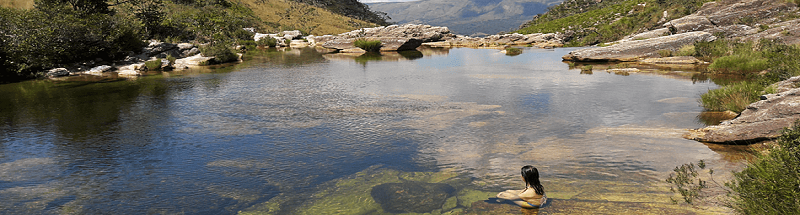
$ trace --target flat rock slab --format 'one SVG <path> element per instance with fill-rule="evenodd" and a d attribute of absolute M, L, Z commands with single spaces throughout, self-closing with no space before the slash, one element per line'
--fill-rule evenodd
<path fill-rule="evenodd" d="M 685 45 L 691 45 L 698 41 L 712 41 L 717 38 L 706 32 L 689 32 L 680 34 L 649 39 L 623 42 L 611 46 L 590 48 L 573 51 L 562 57 L 564 60 L 575 61 L 637 61 L 644 58 L 655 57 L 659 57 L 658 51 L 663 50 L 677 51 Z"/>
<path fill-rule="evenodd" d="M 762 100 L 749 105 L 737 118 L 723 122 L 719 125 L 694 130 L 687 134 L 686 138 L 709 143 L 732 144 L 748 144 L 777 138 L 781 133 L 782 129 L 790 126 L 796 121 L 800 119 L 800 88 L 796 88 L 785 92 L 762 96 Z"/>

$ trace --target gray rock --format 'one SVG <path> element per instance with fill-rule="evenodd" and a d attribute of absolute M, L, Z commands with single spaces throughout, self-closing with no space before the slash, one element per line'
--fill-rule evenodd
<path fill-rule="evenodd" d="M 46 76 L 51 77 L 57 77 L 68 76 L 70 75 L 69 71 L 65 68 L 55 68 L 47 71 Z"/>
<path fill-rule="evenodd" d="M 88 71 L 88 73 L 101 73 L 105 72 L 110 71 L 113 67 L 106 65 L 102 65 L 93 68 Z"/>
<path fill-rule="evenodd" d="M 691 45 L 698 41 L 712 41 L 717 39 L 709 33 L 705 32 L 691 32 L 643 40 L 621 42 L 621 43 L 605 47 L 596 47 L 577 50 L 570 53 L 562 57 L 564 60 L 577 61 L 638 61 L 639 59 L 660 56 L 657 51 L 664 50 L 676 51 L 685 45 Z"/>
<path fill-rule="evenodd" d="M 380 40 L 382 45 L 381 51 L 395 51 L 414 50 L 422 44 L 421 40 L 410 38 L 398 38 L 383 37 L 379 38 L 362 38 L 369 40 Z M 336 39 L 330 40 L 321 45 L 322 47 L 330 49 L 345 50 L 355 48 L 354 41 L 358 39 L 354 38 L 350 38 L 348 39 Z"/>
<path fill-rule="evenodd" d="M 678 56 L 676 57 L 652 58 L 643 59 L 639 61 L 640 63 L 651 64 L 701 64 L 706 62 L 701 61 L 694 57 L 690 56 Z"/>
<path fill-rule="evenodd" d="M 193 44 L 189 43 L 179 43 L 181 44 L 177 44 L 178 49 L 182 51 L 189 50 L 195 47 Z"/>
<path fill-rule="evenodd" d="M 771 95 L 765 95 L 766 99 L 749 105 L 738 117 L 732 120 L 724 121 L 720 125 L 703 128 L 691 131 L 686 138 L 704 142 L 726 144 L 747 144 L 777 138 L 781 133 L 782 129 L 790 126 L 796 121 L 800 119 L 800 87 L 780 93 Z"/>
<path fill-rule="evenodd" d="M 672 34 L 669 28 L 661 28 L 655 30 L 649 31 L 634 35 L 628 38 L 628 40 L 639 40 L 655 38 Z"/>
<path fill-rule="evenodd" d="M 703 16 L 689 15 L 668 22 L 663 26 L 669 28 L 671 32 L 677 34 L 696 31 L 701 31 L 707 29 L 716 27 L 709 19 Z"/>
<path fill-rule="evenodd" d="M 295 30 L 293 31 L 284 31 L 279 34 L 279 35 L 283 35 L 282 38 L 285 39 L 291 40 L 295 39 L 299 39 L 302 38 L 302 34 L 299 30 Z"/>
<path fill-rule="evenodd" d="M 188 50 L 183 51 L 180 55 L 182 57 L 186 57 L 193 56 L 200 53 L 200 50 L 196 47 L 194 47 Z"/>

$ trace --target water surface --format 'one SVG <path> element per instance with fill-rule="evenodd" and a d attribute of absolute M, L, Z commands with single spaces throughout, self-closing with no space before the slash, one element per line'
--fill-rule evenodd
<path fill-rule="evenodd" d="M 646 210 L 640 202 L 659 203 L 658 210 L 685 210 L 667 205 L 668 197 L 661 182 L 675 166 L 703 159 L 718 169 L 736 169 L 740 152 L 723 147 L 714 151 L 704 144 L 679 138 L 688 129 L 701 127 L 699 95 L 718 86 L 692 72 L 649 70 L 643 73 L 617 74 L 596 70 L 589 75 L 562 62 L 559 58 L 573 49 L 525 49 L 522 55 L 510 57 L 489 49 L 425 49 L 421 52 L 375 56 L 322 55 L 309 48 L 282 52 L 269 51 L 249 57 L 244 63 L 180 72 L 168 72 L 132 79 L 37 81 L 0 85 L 0 210 L 4 214 L 162 214 L 233 214 L 259 211 L 278 214 L 307 213 L 317 205 L 338 203 L 334 188 L 345 190 L 349 181 L 390 174 L 386 182 L 413 180 L 404 174 L 428 174 L 424 182 L 450 182 L 457 190 L 458 206 L 439 210 L 432 213 L 480 211 L 472 205 L 503 189 L 523 186 L 517 174 L 521 165 L 535 165 L 542 173 L 542 180 L 555 203 L 541 210 L 556 212 L 591 211 L 606 207 L 619 208 L 606 213 Z M 355 205 L 375 205 L 368 193 L 361 192 Z M 386 213 L 381 209 L 364 206 L 365 210 L 338 213 Z M 385 182 L 375 180 L 359 185 L 368 188 Z M 432 180 L 442 174 L 449 180 Z"/>

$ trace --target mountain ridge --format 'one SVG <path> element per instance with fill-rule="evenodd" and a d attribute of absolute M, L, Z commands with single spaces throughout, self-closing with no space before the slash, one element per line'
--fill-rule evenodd
<path fill-rule="evenodd" d="M 400 24 L 426 24 L 438 26 L 446 26 L 456 33 L 467 35 L 480 36 L 515 30 L 522 24 L 537 15 L 546 11 L 548 7 L 560 2 L 559 0 L 437 0 L 422 0 L 410 2 L 395 2 L 373 3 L 366 4 L 373 10 L 387 13 L 391 21 Z"/>

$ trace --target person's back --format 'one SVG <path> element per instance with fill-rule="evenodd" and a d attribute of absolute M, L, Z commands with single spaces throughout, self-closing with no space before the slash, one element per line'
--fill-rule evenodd
<path fill-rule="evenodd" d="M 522 167 L 521 172 L 523 180 L 527 187 L 523 190 L 509 190 L 502 192 L 497 195 L 497 198 L 513 201 L 513 202 L 522 207 L 529 208 L 537 208 L 543 206 L 547 200 L 545 192 L 544 194 L 544 189 L 540 182 L 539 177 L 538 169 L 530 165 Z"/>

